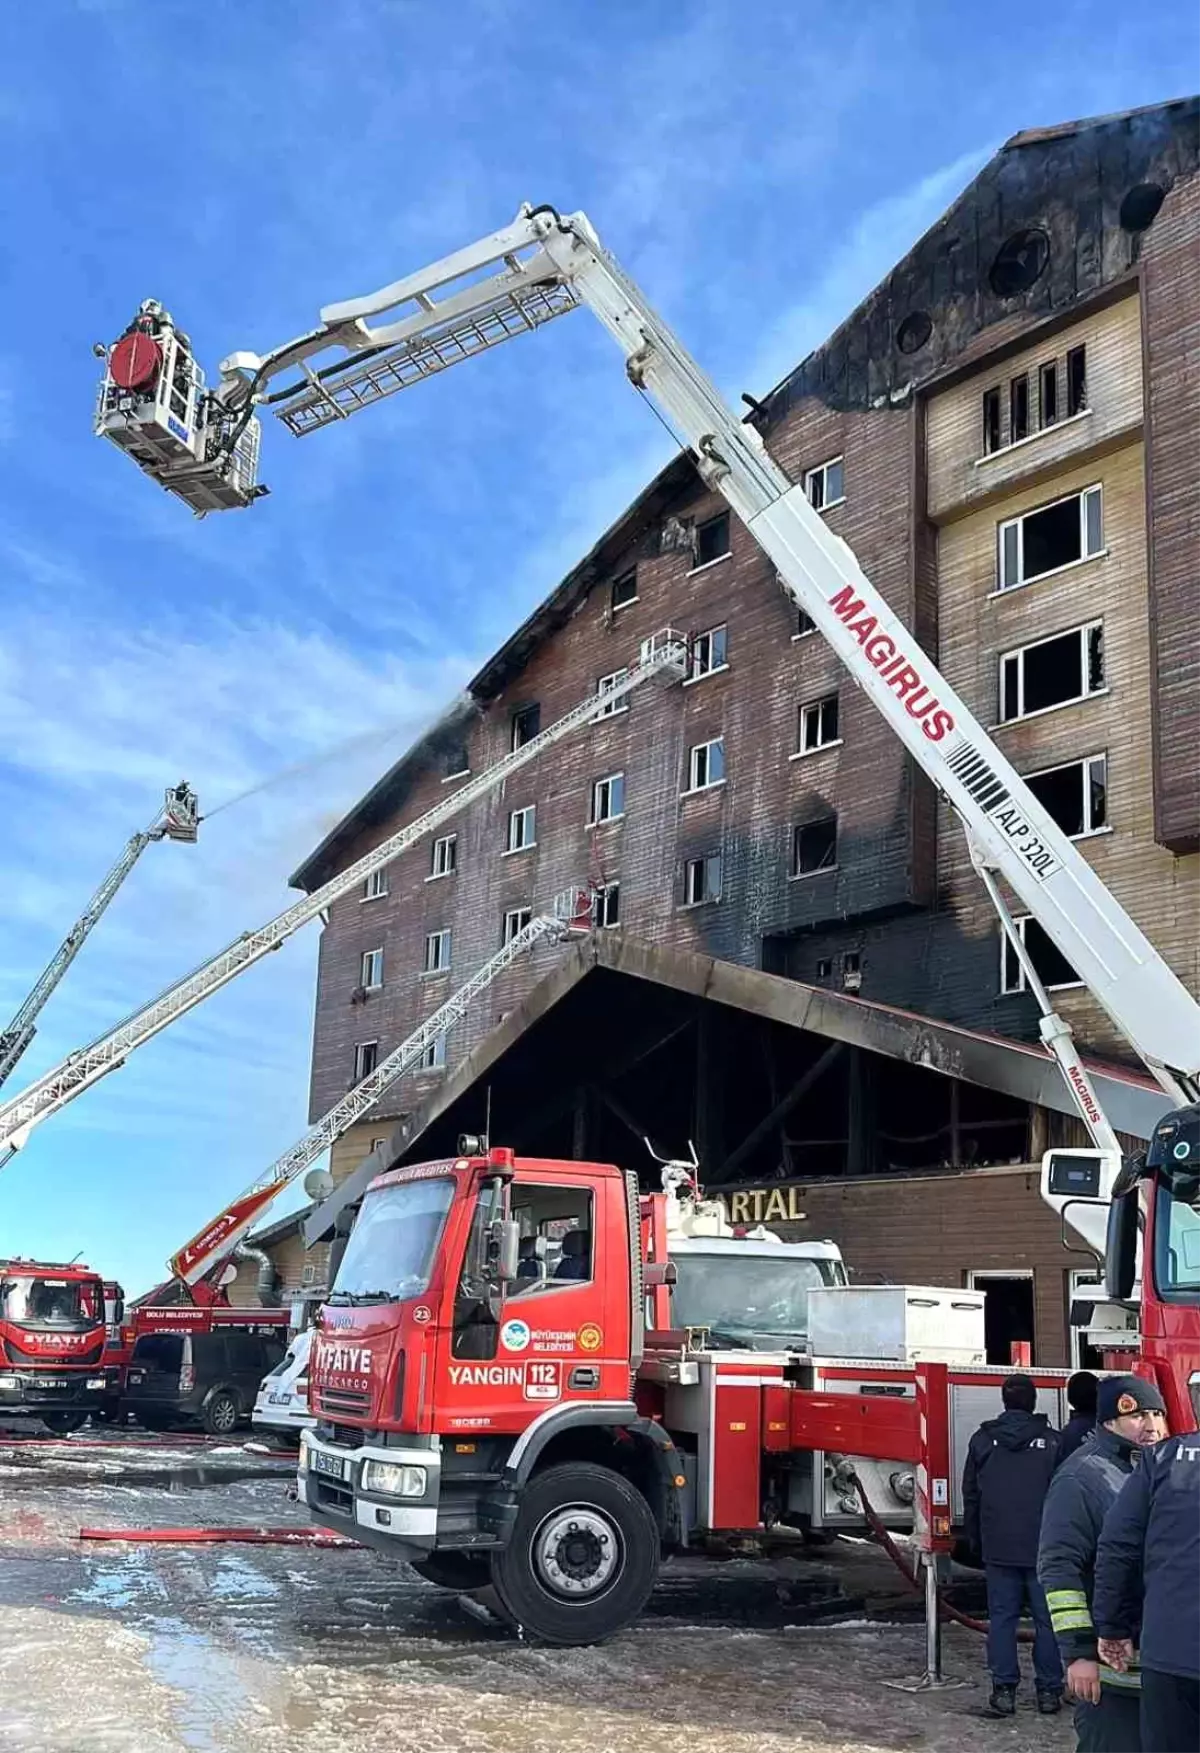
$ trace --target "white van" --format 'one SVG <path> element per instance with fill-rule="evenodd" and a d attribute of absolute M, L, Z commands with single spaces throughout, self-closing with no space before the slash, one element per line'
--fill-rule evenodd
<path fill-rule="evenodd" d="M 291 1339 L 285 1357 L 262 1381 L 254 1407 L 252 1422 L 255 1429 L 273 1438 L 284 1437 L 298 1444 L 301 1432 L 316 1424 L 308 1409 L 308 1367 L 314 1329 L 307 1327 Z"/>

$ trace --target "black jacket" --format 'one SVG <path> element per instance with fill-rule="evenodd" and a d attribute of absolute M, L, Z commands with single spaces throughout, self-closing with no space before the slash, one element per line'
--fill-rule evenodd
<path fill-rule="evenodd" d="M 1102 1425 L 1098 1426 L 1092 1438 L 1056 1471 L 1045 1499 L 1037 1567 L 1064 1662 L 1097 1659 L 1096 1634 L 1092 1611 L 1096 1554 L 1104 1519 L 1134 1466 L 1135 1447 Z M 1138 1676 L 1121 1676 L 1106 1668 L 1101 1670 L 1102 1680 L 1121 1687 L 1138 1686 Z"/>
<path fill-rule="evenodd" d="M 1043 1415 L 1008 1409 L 998 1418 L 985 1422 L 971 1439 L 964 1470 L 963 1489 L 966 1540 L 981 1552 L 985 1563 L 1031 1568 L 1036 1566 L 1042 1507 L 1056 1462 L 1058 1434 Z"/>
<path fill-rule="evenodd" d="M 1096 1421 L 1094 1413 L 1073 1413 L 1060 1433 L 1058 1460 L 1059 1465 L 1078 1449 L 1094 1431 Z"/>
<path fill-rule="evenodd" d="M 1200 1432 L 1167 1440 L 1152 1451 L 1143 1451 L 1138 1468 L 1124 1484 L 1104 1523 L 1096 1561 L 1093 1610 L 1098 1637 L 1139 1639 L 1142 1666 L 1173 1675 L 1200 1679 Z"/>

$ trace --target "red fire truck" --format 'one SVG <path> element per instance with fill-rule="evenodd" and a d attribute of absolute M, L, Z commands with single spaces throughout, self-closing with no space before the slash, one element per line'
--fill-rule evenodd
<path fill-rule="evenodd" d="M 491 1584 L 505 1612 L 531 1636 L 564 1645 L 607 1637 L 641 1613 L 663 1555 L 722 1532 L 760 1532 L 778 1523 L 813 1530 L 860 1522 L 865 1505 L 893 1525 L 919 1520 L 943 1551 L 949 1548 L 964 1442 L 997 1400 L 1002 1371 L 984 1365 L 982 1294 L 940 1287 L 807 1287 L 766 1271 L 759 1250 L 705 1256 L 707 1280 L 687 1285 L 688 1328 L 672 1325 L 672 1295 L 681 1295 L 688 1234 L 711 1207 L 673 1171 L 663 1193 L 640 1196 L 636 1177 L 612 1165 L 521 1159 L 500 1148 L 386 1172 L 373 1181 L 319 1320 L 308 1389 L 318 1424 L 301 1439 L 301 1491 L 316 1521 L 409 1562 L 430 1581 L 462 1590 Z M 1037 1372 L 1051 1415 L 1066 1372 Z"/>
<path fill-rule="evenodd" d="M 99 1275 L 85 1264 L 51 1264 L 18 1257 L 0 1260 L 0 1416 L 36 1417 L 56 1432 L 68 1432 L 81 1426 L 103 1402 L 106 1382 L 102 1361 L 106 1335 L 105 1287 Z"/>

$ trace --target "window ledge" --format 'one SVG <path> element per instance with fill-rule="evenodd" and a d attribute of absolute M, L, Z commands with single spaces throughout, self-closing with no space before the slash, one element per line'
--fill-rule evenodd
<path fill-rule="evenodd" d="M 1112 826 L 1106 825 L 1099 828 L 1087 830 L 1075 835 L 1067 837 L 1074 843 L 1110 835 L 1114 832 Z"/>
<path fill-rule="evenodd" d="M 381 981 L 374 985 L 360 987 L 364 997 L 369 997 L 383 989 L 383 982 Z"/>
<path fill-rule="evenodd" d="M 692 577 L 705 572 L 731 559 L 731 549 L 709 561 L 690 568 L 687 573 L 686 577 Z"/>
<path fill-rule="evenodd" d="M 791 762 L 819 755 L 833 749 L 843 746 L 844 739 L 840 737 L 816 746 L 810 749 L 796 751 L 787 757 Z"/>
<path fill-rule="evenodd" d="M 804 631 L 791 634 L 791 643 L 799 642 L 812 636 L 819 630 L 815 626 Z"/>
<path fill-rule="evenodd" d="M 537 844 L 535 840 L 515 848 L 507 848 L 501 853 L 501 857 L 507 858 L 517 856 L 536 848 Z"/>
<path fill-rule="evenodd" d="M 1006 720 L 992 724 L 989 728 L 989 734 L 1037 719 L 1052 713 L 1109 696 L 1111 690 L 1106 686 L 1086 694 Z"/>
<path fill-rule="evenodd" d="M 418 977 L 422 980 L 434 980 L 448 975 L 452 970 L 452 965 L 448 964 L 444 966 L 434 969 L 422 969 Z"/>
<path fill-rule="evenodd" d="M 693 686 L 709 678 L 723 673 L 729 670 L 730 666 L 727 662 L 693 676 L 686 678 L 682 684 L 685 688 Z"/>
<path fill-rule="evenodd" d="M 623 822 L 627 813 L 623 811 L 601 819 L 589 819 L 586 824 L 587 828 L 592 830 Z"/>
<path fill-rule="evenodd" d="M 809 501 L 810 505 L 822 515 L 826 512 L 846 504 L 846 495 L 842 494 L 838 498 L 824 502 L 820 507 L 813 505 L 811 499 Z"/>
<path fill-rule="evenodd" d="M 637 603 L 640 599 L 639 595 L 635 594 L 634 596 L 625 599 L 619 604 L 610 604 L 610 612 L 615 615 L 620 613 L 625 609 Z"/>
<path fill-rule="evenodd" d="M 1021 439 L 987 453 L 973 461 L 972 467 L 978 469 L 1033 444 L 1052 433 L 1058 432 L 1075 425 L 1091 417 L 1093 411 L 1090 407 L 1081 410 L 1077 413 L 1043 427 Z"/>
<path fill-rule="evenodd" d="M 369 903 L 388 898 L 388 891 L 386 890 L 378 894 L 360 896 L 359 901 L 360 905 Z"/>
<path fill-rule="evenodd" d="M 468 768 L 459 771 L 458 773 L 443 776 L 440 782 L 442 785 L 453 783 L 470 776 L 472 770 Z"/>
<path fill-rule="evenodd" d="M 428 883 L 439 880 L 443 880 L 456 874 L 456 868 L 444 871 L 431 873 L 424 878 L 424 882 Z"/>
<path fill-rule="evenodd" d="M 598 711 L 590 721 L 594 724 L 599 724 L 629 711 L 629 705 L 627 701 L 606 712 Z"/>
<path fill-rule="evenodd" d="M 1098 560 L 1108 557 L 1110 551 L 1107 546 L 1091 554 L 1085 555 L 1031 578 L 1022 580 L 1012 585 L 998 587 L 989 592 L 985 600 L 990 601 L 1000 597 L 1008 597 L 1023 589 L 1062 575 Z"/>
<path fill-rule="evenodd" d="M 726 778 L 716 780 L 700 786 L 690 787 L 680 793 L 681 798 L 692 797 L 720 789 L 726 785 Z"/>
<path fill-rule="evenodd" d="M 790 873 L 788 880 L 792 882 L 809 881 L 816 877 L 835 874 L 839 867 L 835 864 L 828 866 L 824 866 L 817 870 L 806 872 L 794 872 Z"/>
<path fill-rule="evenodd" d="M 1047 992 L 1057 992 L 1086 989 L 1086 982 L 1079 979 L 1067 982 L 1053 983 L 1045 983 Z M 1026 984 L 1016 988 L 1001 989 L 1000 996 L 1024 996 L 1031 995 L 1031 990 Z"/>
<path fill-rule="evenodd" d="M 719 904 L 721 897 L 708 897 L 702 900 L 691 902 L 686 902 L 678 904 L 676 911 L 686 911 L 695 910 L 701 907 Z"/>

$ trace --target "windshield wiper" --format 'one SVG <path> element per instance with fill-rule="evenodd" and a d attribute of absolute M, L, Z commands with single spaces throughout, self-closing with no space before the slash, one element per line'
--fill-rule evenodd
<path fill-rule="evenodd" d="M 328 1299 L 329 1304 L 355 1306 L 393 1300 L 393 1293 L 379 1290 L 363 1292 L 334 1291 Z"/>

